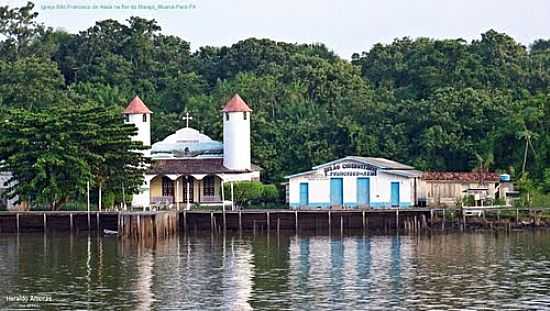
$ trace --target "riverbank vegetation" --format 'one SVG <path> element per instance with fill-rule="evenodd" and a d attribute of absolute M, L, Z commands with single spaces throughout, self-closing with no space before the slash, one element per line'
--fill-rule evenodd
<path fill-rule="evenodd" d="M 267 182 L 279 182 L 289 173 L 306 170 L 315 165 L 348 155 L 380 156 L 411 164 L 422 170 L 468 171 L 480 167 L 509 173 L 516 179 L 523 178 L 522 187 L 537 195 L 550 192 L 550 39 L 539 39 L 525 47 L 506 34 L 488 29 L 479 39 L 469 42 L 462 39 L 399 38 L 390 43 L 380 43 L 365 51 L 354 54 L 351 61 L 342 58 L 322 44 L 295 44 L 252 38 L 237 42 L 231 46 L 217 47 L 206 46 L 193 50 L 186 39 L 164 34 L 156 21 L 133 17 L 127 21 L 103 20 L 75 34 L 49 28 L 37 22 L 33 4 L 18 8 L 0 7 L 0 104 L 3 120 L 8 114 L 4 111 L 15 108 L 49 115 L 61 106 L 67 108 L 80 105 L 78 98 L 106 108 L 121 108 L 135 95 L 139 95 L 154 112 L 152 120 L 153 142 L 184 126 L 181 115 L 186 109 L 194 114 L 193 127 L 221 141 L 220 107 L 235 93 L 239 93 L 254 109 L 252 121 L 252 159 L 263 169 L 263 176 Z"/>

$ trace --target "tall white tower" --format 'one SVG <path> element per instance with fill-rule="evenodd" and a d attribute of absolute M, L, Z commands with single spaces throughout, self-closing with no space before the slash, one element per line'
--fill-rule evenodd
<path fill-rule="evenodd" d="M 130 102 L 123 113 L 125 119 L 125 123 L 129 123 L 133 124 L 137 127 L 138 131 L 136 135 L 132 136 L 132 140 L 137 141 L 141 141 L 144 146 L 150 147 L 142 152 L 147 158 L 150 154 L 151 138 L 150 128 L 152 111 L 148 108 L 138 96 L 135 96 Z M 137 207 L 148 207 L 150 204 L 150 187 L 145 177 L 144 179 L 144 183 L 141 187 L 139 193 L 134 194 L 132 198 L 132 206 Z"/>
<path fill-rule="evenodd" d="M 131 123 L 135 125 L 138 130 L 137 135 L 133 136 L 131 140 L 137 141 L 141 141 L 144 146 L 151 146 L 151 136 L 150 132 L 151 116 L 152 112 L 143 102 L 137 95 L 131 101 L 126 108 L 123 113 L 125 118 L 125 123 Z"/>
<path fill-rule="evenodd" d="M 223 140 L 224 158 L 223 165 L 227 168 L 233 170 L 249 170 L 251 166 L 250 128 L 250 120 L 252 110 L 238 94 L 235 94 L 231 100 L 226 104 L 223 110 Z"/>

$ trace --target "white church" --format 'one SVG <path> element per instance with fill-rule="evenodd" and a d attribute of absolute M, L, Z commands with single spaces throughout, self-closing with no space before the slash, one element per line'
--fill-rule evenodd
<path fill-rule="evenodd" d="M 223 143 L 212 139 L 189 126 L 189 120 L 193 119 L 186 114 L 186 127 L 178 130 L 164 139 L 151 145 L 151 137 L 150 128 L 152 112 L 137 95 L 124 111 L 125 122 L 133 124 L 138 128 L 138 134 L 132 138 L 138 140 L 151 147 L 145 151 L 145 155 L 151 159 L 151 164 L 145 175 L 145 181 L 139 194 L 135 194 L 131 206 L 138 207 L 165 206 L 180 209 L 188 209 L 195 204 L 208 205 L 220 205 L 226 201 L 223 190 L 224 182 L 259 180 L 261 168 L 251 163 L 250 132 L 250 120 L 252 110 L 237 93 L 224 107 L 222 111 L 223 125 Z"/>

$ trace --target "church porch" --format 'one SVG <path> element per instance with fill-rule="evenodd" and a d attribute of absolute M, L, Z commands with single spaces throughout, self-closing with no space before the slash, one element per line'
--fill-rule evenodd
<path fill-rule="evenodd" d="M 158 175 L 151 180 L 150 187 L 150 202 L 151 206 L 156 206 L 162 208 L 168 208 L 185 209 L 189 205 L 216 205 L 222 203 L 222 180 L 219 176 L 213 175 Z"/>

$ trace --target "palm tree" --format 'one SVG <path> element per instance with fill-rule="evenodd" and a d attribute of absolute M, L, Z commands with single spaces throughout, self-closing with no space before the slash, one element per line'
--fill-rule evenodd
<path fill-rule="evenodd" d="M 522 168 L 522 175 L 524 175 L 526 170 L 526 166 L 528 157 L 528 152 L 530 148 L 532 152 L 535 157 L 537 156 L 536 152 L 531 141 L 537 139 L 538 135 L 535 133 L 527 129 L 527 128 L 524 124 L 524 129 L 516 134 L 519 139 L 524 139 L 525 141 L 524 155 L 523 159 Z"/>

